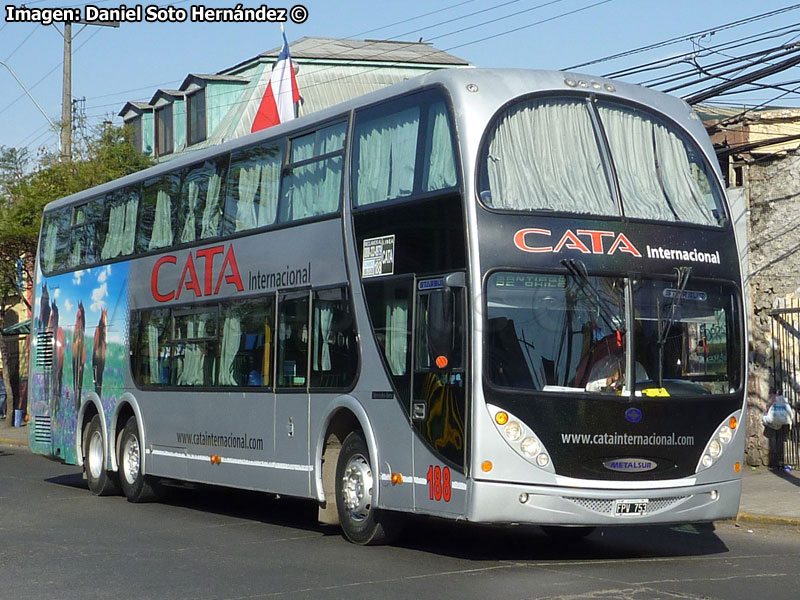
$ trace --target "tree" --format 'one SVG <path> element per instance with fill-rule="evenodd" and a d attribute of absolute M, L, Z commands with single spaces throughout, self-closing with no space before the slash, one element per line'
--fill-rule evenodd
<path fill-rule="evenodd" d="M 61 161 L 57 154 L 44 153 L 37 158 L 35 166 L 29 170 L 30 157 L 26 150 L 0 147 L 0 326 L 4 323 L 8 311 L 20 301 L 30 310 L 30 294 L 34 280 L 36 252 L 43 209 L 49 202 L 135 172 L 152 165 L 152 159 L 139 153 L 132 144 L 132 133 L 131 129 L 105 125 L 84 141 L 86 151 L 80 159 L 67 162 Z M 7 338 L 0 338 L 0 350 L 7 388 L 11 378 L 7 363 Z"/>

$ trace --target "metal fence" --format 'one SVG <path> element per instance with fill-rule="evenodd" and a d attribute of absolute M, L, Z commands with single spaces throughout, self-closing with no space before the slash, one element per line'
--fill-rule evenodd
<path fill-rule="evenodd" d="M 795 413 L 795 422 L 791 428 L 785 426 L 780 430 L 775 432 L 772 460 L 779 465 L 789 465 L 800 468 L 800 298 L 778 300 L 778 307 L 770 311 L 773 346 L 773 373 L 775 392 L 784 396 L 791 404 Z"/>

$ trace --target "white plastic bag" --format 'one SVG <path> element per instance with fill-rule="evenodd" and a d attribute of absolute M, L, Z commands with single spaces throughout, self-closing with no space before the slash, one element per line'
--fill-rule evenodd
<path fill-rule="evenodd" d="M 777 395 L 774 400 L 768 411 L 763 417 L 763 421 L 764 425 L 773 429 L 778 430 L 785 425 L 792 427 L 794 420 L 794 411 L 785 397 L 781 395 Z"/>

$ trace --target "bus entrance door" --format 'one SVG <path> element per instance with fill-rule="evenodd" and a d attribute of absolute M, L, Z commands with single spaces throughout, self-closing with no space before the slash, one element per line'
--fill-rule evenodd
<path fill-rule="evenodd" d="M 464 356 L 464 295 L 463 274 L 456 273 L 449 276 L 427 280 L 419 280 L 417 284 L 414 370 L 411 415 L 415 430 L 414 445 L 415 491 L 416 511 L 435 514 L 463 514 L 466 507 L 466 482 L 464 471 L 466 440 L 466 384 Z"/>

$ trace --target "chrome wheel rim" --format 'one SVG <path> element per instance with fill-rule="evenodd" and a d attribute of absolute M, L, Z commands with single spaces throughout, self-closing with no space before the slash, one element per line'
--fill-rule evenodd
<path fill-rule="evenodd" d="M 358 454 L 350 458 L 346 466 L 342 479 L 342 494 L 343 504 L 353 521 L 364 521 L 370 514 L 373 489 L 373 478 L 371 468 L 365 456 Z"/>
<path fill-rule="evenodd" d="M 100 476 L 104 467 L 104 452 L 102 436 L 99 431 L 94 431 L 90 437 L 88 455 L 87 459 L 89 472 L 93 479 L 98 479 Z"/>
<path fill-rule="evenodd" d="M 129 484 L 133 484 L 138 476 L 140 469 L 140 446 L 136 437 L 130 436 L 125 442 L 123 449 L 123 453 L 122 468 L 125 479 Z"/>

